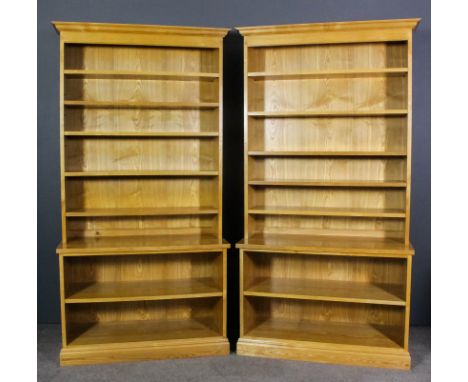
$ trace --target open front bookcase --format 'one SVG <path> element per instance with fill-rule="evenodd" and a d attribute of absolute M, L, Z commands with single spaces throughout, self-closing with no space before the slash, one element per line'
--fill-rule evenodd
<path fill-rule="evenodd" d="M 245 239 L 237 245 L 241 252 L 240 337 L 237 347 L 238 354 L 349 364 L 398 368 L 410 368 L 408 347 L 412 249 L 409 240 L 411 165 L 412 31 L 419 20 L 386 20 L 376 21 L 238 28 L 244 37 L 245 169 Z"/>
<path fill-rule="evenodd" d="M 66 365 L 220 354 L 227 354 L 229 349 L 226 333 L 226 244 L 222 239 L 222 40 L 227 31 L 222 29 L 54 22 L 60 36 L 60 93 L 62 242 L 58 248 L 60 268 L 62 339 L 61 364 Z"/>

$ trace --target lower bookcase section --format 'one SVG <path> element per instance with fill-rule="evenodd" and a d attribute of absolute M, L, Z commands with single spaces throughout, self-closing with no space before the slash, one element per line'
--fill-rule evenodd
<path fill-rule="evenodd" d="M 410 361 L 409 354 L 404 348 L 405 307 L 381 305 L 323 301 L 316 301 L 282 298 L 258 297 L 249 296 L 243 298 L 243 332 L 239 341 L 237 350 L 239 354 L 334 363 L 340 363 L 409 369 Z"/>
<path fill-rule="evenodd" d="M 80 364 L 132 360 L 132 356 L 139 360 L 203 355 L 209 351 L 206 343 L 216 343 L 211 354 L 223 354 L 229 352 L 229 345 L 224 333 L 223 314 L 223 299 L 214 297 L 164 301 L 148 301 L 97 303 L 68 304 L 66 308 L 67 323 L 67 345 L 61 350 L 61 364 Z M 183 348 L 184 343 L 189 347 Z"/>
<path fill-rule="evenodd" d="M 223 336 L 223 303 L 222 298 L 201 298 L 197 299 L 171 300 L 167 301 L 144 301 L 111 303 L 71 304 L 66 306 L 67 324 L 67 346 L 90 345 L 112 343 L 126 343 L 146 341 L 159 341 L 189 338 L 201 338 Z"/>

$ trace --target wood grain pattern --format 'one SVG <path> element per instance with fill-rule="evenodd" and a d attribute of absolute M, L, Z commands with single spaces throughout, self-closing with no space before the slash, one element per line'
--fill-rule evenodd
<path fill-rule="evenodd" d="M 120 344 L 102 344 L 83 346 L 67 347 L 62 349 L 60 353 L 60 366 L 83 365 L 122 362 L 132 362 L 137 361 L 166 359 L 208 356 L 221 356 L 229 354 L 229 343 L 225 337 L 212 337 L 178 340 L 152 341 L 137 342 Z"/>
<path fill-rule="evenodd" d="M 226 243 L 222 238 L 222 44 L 226 29 L 55 22 L 61 43 L 60 70 L 62 243 L 57 250 L 60 260 L 63 349 L 60 358 L 62 365 L 67 365 L 228 354 L 229 346 L 226 336 Z"/>
<path fill-rule="evenodd" d="M 278 358 L 334 364 L 339 364 L 344 365 L 386 368 L 409 370 L 411 366 L 411 359 L 409 353 L 400 349 L 395 349 L 379 348 L 373 347 L 369 349 L 353 346 L 349 346 L 338 344 L 326 344 L 314 342 L 312 343 L 304 341 L 292 341 L 255 338 L 242 338 L 237 345 L 237 354 L 241 355 L 270 358 Z"/>
<path fill-rule="evenodd" d="M 238 28 L 244 37 L 244 179 L 245 186 L 244 239 L 236 245 L 240 250 L 240 317 L 241 327 L 237 353 L 246 355 L 359 365 L 408 369 L 409 293 L 411 285 L 411 256 L 415 253 L 409 241 L 409 209 L 411 181 L 412 31 L 420 20 L 408 19 Z"/>

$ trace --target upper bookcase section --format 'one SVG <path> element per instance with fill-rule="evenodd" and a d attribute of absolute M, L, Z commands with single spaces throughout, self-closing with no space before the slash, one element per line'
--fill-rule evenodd
<path fill-rule="evenodd" d="M 209 48 L 217 48 L 221 43 L 223 38 L 230 29 L 224 28 L 188 27 L 168 26 L 142 25 L 95 23 L 67 22 L 53 22 L 54 27 L 60 35 L 63 42 L 68 43 L 95 44 L 130 45 L 167 46 Z"/>
<path fill-rule="evenodd" d="M 397 20 L 382 20 L 370 21 L 299 24 L 272 26 L 238 27 L 237 28 L 243 36 L 247 36 L 246 44 L 251 47 L 260 46 L 270 46 L 293 45 L 346 43 L 361 42 L 401 41 L 408 40 L 411 36 L 411 32 L 419 23 L 421 19 L 401 19 Z"/>

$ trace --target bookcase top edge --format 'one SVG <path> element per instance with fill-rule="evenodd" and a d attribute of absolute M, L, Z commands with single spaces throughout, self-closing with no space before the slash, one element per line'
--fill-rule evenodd
<path fill-rule="evenodd" d="M 324 32 L 331 31 L 352 31 L 378 29 L 414 29 L 417 27 L 421 20 L 420 18 L 412 18 L 410 19 L 392 19 L 382 20 L 360 21 L 338 22 L 316 23 L 294 24 L 279 25 L 259 26 L 237 27 L 236 28 L 243 36 L 294 33 L 316 32 L 320 31 Z"/>
<path fill-rule="evenodd" d="M 91 33 L 96 32 L 119 33 L 171 34 L 180 35 L 198 36 L 223 37 L 231 30 L 227 28 L 195 27 L 181 26 L 157 25 L 127 24 L 100 23 L 72 22 L 52 21 L 52 25 L 59 34 L 63 32 L 76 32 Z"/>

